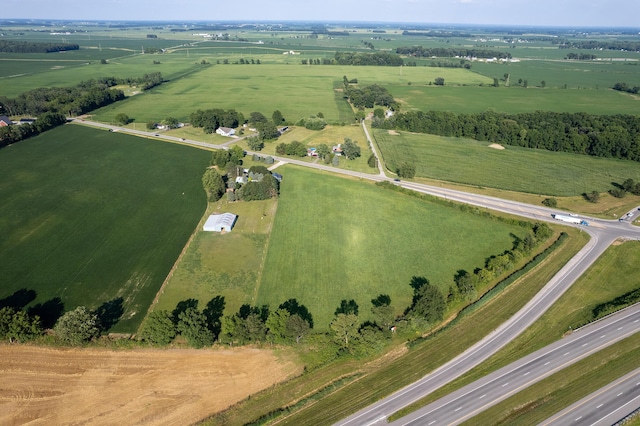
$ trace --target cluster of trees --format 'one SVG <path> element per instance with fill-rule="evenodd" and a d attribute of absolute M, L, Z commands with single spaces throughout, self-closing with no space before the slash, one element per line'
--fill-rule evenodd
<path fill-rule="evenodd" d="M 307 118 L 302 118 L 297 121 L 296 125 L 305 127 L 310 130 L 321 130 L 326 127 L 327 123 L 322 113 L 318 113 L 317 115 L 312 115 Z"/>
<path fill-rule="evenodd" d="M 401 66 L 404 64 L 403 59 L 393 53 L 383 52 L 368 53 L 354 52 L 336 52 L 334 56 L 334 63 L 340 65 L 385 66 Z"/>
<path fill-rule="evenodd" d="M 261 64 L 260 60 L 248 59 L 241 58 L 239 61 L 239 64 Z"/>
<path fill-rule="evenodd" d="M 631 178 L 625 180 L 622 184 L 614 184 L 615 187 L 608 192 L 615 197 L 619 198 L 623 198 L 628 192 L 634 195 L 640 195 L 640 182 L 636 182 Z"/>
<path fill-rule="evenodd" d="M 640 91 L 640 86 L 637 86 L 629 87 L 627 83 L 623 82 L 617 82 L 613 87 L 614 91 L 615 90 L 621 91 L 633 94 L 638 94 Z"/>
<path fill-rule="evenodd" d="M 441 111 L 410 111 L 396 114 L 385 119 L 374 117 L 372 124 L 375 127 L 449 136 L 473 138 L 473 139 L 523 147 L 575 153 L 603 157 L 610 157 L 640 161 L 640 117 L 632 115 L 591 115 L 584 113 L 561 113 L 540 111 L 516 114 L 507 114 L 488 111 L 474 114 L 458 114 Z"/>
<path fill-rule="evenodd" d="M 24 342 L 31 340 L 41 335 L 43 331 L 41 325 L 39 316 L 35 315 L 30 315 L 24 310 L 8 306 L 4 306 L 0 311 L 0 339 L 9 341 L 9 343 Z"/>
<path fill-rule="evenodd" d="M 276 148 L 276 154 L 281 155 L 304 157 L 307 155 L 307 147 L 303 143 L 294 140 L 290 143 L 280 143 Z"/>
<path fill-rule="evenodd" d="M 243 114 L 233 109 L 228 110 L 218 109 L 214 109 L 202 110 L 198 109 L 198 110 L 190 114 L 190 122 L 193 127 L 199 128 L 203 128 L 204 132 L 208 134 L 214 133 L 219 127 L 235 128 L 245 121 Z"/>
<path fill-rule="evenodd" d="M 396 47 L 396 53 L 402 55 L 418 57 L 459 57 L 463 58 L 467 57 L 484 58 L 510 59 L 512 54 L 502 51 L 473 48 L 455 48 L 433 47 L 411 46 Z"/>
<path fill-rule="evenodd" d="M 27 123 L 19 125 L 15 125 L 0 127 L 0 148 L 9 145 L 39 134 L 66 122 L 66 115 L 59 113 L 45 113 L 40 115 L 36 121 L 32 123 Z"/>
<path fill-rule="evenodd" d="M 66 51 L 79 49 L 79 44 L 71 44 L 65 43 L 61 44 L 55 43 L 31 42 L 24 41 L 4 40 L 0 40 L 0 52 L 7 53 L 46 53 Z"/>
<path fill-rule="evenodd" d="M 558 44 L 560 49 L 582 49 L 605 50 L 619 50 L 635 52 L 640 52 L 640 42 L 635 41 L 613 40 L 602 41 L 594 40 L 571 40 L 571 41 L 564 39 L 551 39 L 551 43 Z"/>
<path fill-rule="evenodd" d="M 570 60 L 594 60 L 598 57 L 597 56 L 593 54 L 579 53 L 575 53 L 571 52 L 573 53 L 568 53 L 565 57 L 565 59 Z"/>
<path fill-rule="evenodd" d="M 38 116 L 46 112 L 56 112 L 73 115 L 79 115 L 120 100 L 124 99 L 124 94 L 121 90 L 111 89 L 107 86 L 97 83 L 90 85 L 85 82 L 73 87 L 54 87 L 34 89 L 21 94 L 15 98 L 4 98 L 0 99 L 6 111 L 11 115 L 31 115 Z"/>
<path fill-rule="evenodd" d="M 459 61 L 431 61 L 430 65 L 428 66 L 432 67 L 453 68 L 462 68 L 469 69 L 471 68 L 471 64 L 465 60 L 463 59 Z"/>
<path fill-rule="evenodd" d="M 345 95 L 353 106 L 359 109 L 368 108 L 372 108 L 376 105 L 389 107 L 395 110 L 399 108 L 397 103 L 391 94 L 384 88 L 376 84 L 371 85 L 361 88 L 355 87 L 345 76 L 343 77 L 344 91 Z"/>
<path fill-rule="evenodd" d="M 212 165 L 204 173 L 202 179 L 203 186 L 209 201 L 218 201 L 226 192 L 230 201 L 244 201 L 263 200 L 279 196 L 279 182 L 265 166 L 255 165 L 250 168 L 245 176 L 245 170 L 241 167 L 244 151 L 239 146 L 235 145 L 228 150 L 217 150 L 213 152 L 211 161 Z M 245 184 L 237 181 L 237 177 L 247 177 Z M 226 170 L 222 175 L 218 170 Z"/>

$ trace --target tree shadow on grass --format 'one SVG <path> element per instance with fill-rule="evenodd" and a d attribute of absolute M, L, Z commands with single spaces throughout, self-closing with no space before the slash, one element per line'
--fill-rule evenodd
<path fill-rule="evenodd" d="M 106 302 L 105 302 L 97 308 L 95 312 L 97 316 L 101 326 L 101 331 L 107 331 L 117 324 L 124 312 L 123 303 L 123 297 L 119 297 Z"/>
<path fill-rule="evenodd" d="M 311 314 L 306 306 L 302 305 L 294 298 L 293 298 L 286 301 L 279 306 L 280 309 L 285 309 L 292 315 L 298 315 L 309 323 L 310 328 L 313 328 L 313 319 Z"/>
<path fill-rule="evenodd" d="M 18 290 L 11 295 L 3 299 L 0 299 L 0 309 L 6 307 L 10 307 L 16 309 L 22 309 L 30 303 L 36 298 L 36 293 L 33 289 L 28 290 L 24 288 Z"/>
<path fill-rule="evenodd" d="M 177 324 L 179 320 L 179 315 L 187 310 L 187 309 L 191 308 L 198 309 L 198 300 L 192 298 L 184 300 L 177 303 L 176 308 L 172 312 L 173 322 Z"/>
<path fill-rule="evenodd" d="M 39 316 L 42 328 L 45 329 L 49 329 L 53 328 L 57 321 L 64 313 L 64 305 L 60 297 L 55 297 L 43 303 L 39 303 L 29 308 L 28 311 L 29 316 Z"/>
<path fill-rule="evenodd" d="M 203 311 L 207 319 L 208 325 L 217 340 L 221 330 L 221 324 L 220 319 L 223 315 L 224 309 L 226 304 L 224 296 L 218 295 L 208 302 L 206 306 Z"/>

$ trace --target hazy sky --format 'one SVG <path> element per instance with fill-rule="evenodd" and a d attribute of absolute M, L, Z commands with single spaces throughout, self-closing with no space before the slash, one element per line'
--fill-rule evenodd
<path fill-rule="evenodd" d="M 311 0 L 249 0 L 233 1 L 211 0 L 3 0 L 2 14 L 0 18 L 66 19 L 93 20 L 138 20 L 267 21 L 303 20 L 308 21 L 365 21 L 394 22 L 529 25 L 541 26 L 640 27 L 640 0 Z"/>

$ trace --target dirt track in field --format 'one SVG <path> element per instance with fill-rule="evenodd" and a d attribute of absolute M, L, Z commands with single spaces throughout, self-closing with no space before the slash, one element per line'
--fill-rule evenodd
<path fill-rule="evenodd" d="M 42 347 L 0 345 L 0 425 L 32 424 L 37 425 L 85 424 L 100 425 L 180 425 L 191 424 L 227 407 L 249 395 L 301 372 L 295 363 L 277 358 L 271 351 L 244 348 L 224 350 L 126 350 L 117 351 L 98 349 L 57 349 Z"/>

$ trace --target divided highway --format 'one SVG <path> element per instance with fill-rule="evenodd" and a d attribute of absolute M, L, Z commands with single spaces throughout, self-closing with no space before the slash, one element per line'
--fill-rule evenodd
<path fill-rule="evenodd" d="M 560 426 L 574 424 L 597 425 L 612 425 L 627 416 L 629 412 L 633 412 L 634 408 L 640 406 L 640 368 L 632 372 L 591 394 L 540 424 L 542 426 Z"/>
<path fill-rule="evenodd" d="M 588 356 L 640 331 L 640 305 L 636 305 L 575 331 L 570 335 L 513 363 L 498 370 L 448 395 L 391 424 L 395 426 L 442 425 L 458 424 L 527 387 Z"/>

